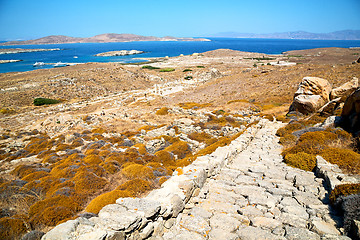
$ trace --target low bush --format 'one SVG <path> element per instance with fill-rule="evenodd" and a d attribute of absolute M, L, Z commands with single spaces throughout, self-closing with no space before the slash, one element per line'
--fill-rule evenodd
<path fill-rule="evenodd" d="M 129 191 L 119 190 L 114 190 L 110 192 L 108 192 L 98 196 L 91 201 L 85 209 L 86 212 L 95 213 L 93 214 L 98 214 L 101 209 L 105 206 L 109 204 L 114 204 L 118 198 L 127 197 L 132 197 L 131 193 Z"/>
<path fill-rule="evenodd" d="M 192 71 L 191 69 L 184 69 L 183 72 L 187 72 Z"/>
<path fill-rule="evenodd" d="M 195 66 L 198 68 L 206 68 L 203 66 Z"/>
<path fill-rule="evenodd" d="M 359 183 L 357 184 L 347 184 L 337 185 L 332 191 L 329 197 L 331 202 L 331 203 L 335 203 L 336 199 L 341 196 L 346 196 L 354 194 L 359 194 L 360 192 L 360 185 Z"/>
<path fill-rule="evenodd" d="M 191 148 L 190 147 L 187 142 L 182 141 L 178 141 L 167 147 L 164 150 L 169 152 L 175 155 L 177 155 L 178 159 L 181 159 L 186 157 L 187 156 L 192 154 Z"/>
<path fill-rule="evenodd" d="M 187 76 L 183 78 L 186 80 L 190 80 L 194 78 L 191 76 Z"/>
<path fill-rule="evenodd" d="M 131 196 L 135 196 L 135 197 L 139 196 L 143 193 L 147 192 L 147 191 L 151 190 L 151 184 L 150 182 L 139 178 L 134 178 L 136 179 L 132 179 L 122 184 L 115 189 L 118 190 L 125 190 L 131 193 Z"/>
<path fill-rule="evenodd" d="M 23 219 L 21 219 L 13 217 L 2 217 L 4 218 L 0 218 L 0 239 L 7 240 L 19 239 L 19 235 L 20 236 L 24 234 L 29 230 Z"/>
<path fill-rule="evenodd" d="M 33 102 L 34 105 L 37 106 L 48 105 L 60 103 L 62 102 L 60 100 L 45 98 L 35 98 Z"/>
<path fill-rule="evenodd" d="M 291 154 L 287 154 L 284 158 L 284 162 L 290 166 L 302 169 L 306 171 L 311 171 L 315 168 L 316 164 L 316 155 L 309 154 L 304 152 L 297 152 L 299 153 Z"/>
<path fill-rule="evenodd" d="M 360 154 L 357 153 L 349 149 L 331 148 L 327 148 L 329 149 L 324 149 L 320 154 L 321 156 L 329 162 L 333 164 L 337 164 L 340 168 L 345 170 L 350 173 L 355 174 L 360 174 Z"/>
<path fill-rule="evenodd" d="M 88 164 L 99 164 L 103 162 L 101 157 L 99 155 L 91 154 L 92 155 L 88 155 L 84 158 L 83 159 L 84 162 Z"/>
<path fill-rule="evenodd" d="M 153 171 L 151 168 L 138 164 L 134 163 L 127 166 L 122 169 L 122 173 L 128 178 L 131 179 L 139 178 L 146 179 L 151 179 L 155 178 Z"/>
<path fill-rule="evenodd" d="M 160 72 L 171 72 L 176 70 L 173 68 L 162 68 L 164 69 L 160 69 Z"/>
<path fill-rule="evenodd" d="M 157 110 L 155 114 L 158 115 L 167 115 L 168 114 L 168 110 L 170 110 L 166 107 L 162 107 L 161 109 Z"/>
<path fill-rule="evenodd" d="M 149 69 L 152 70 L 159 69 L 161 68 L 150 66 L 152 65 L 146 65 L 141 67 L 143 68 L 141 69 Z"/>

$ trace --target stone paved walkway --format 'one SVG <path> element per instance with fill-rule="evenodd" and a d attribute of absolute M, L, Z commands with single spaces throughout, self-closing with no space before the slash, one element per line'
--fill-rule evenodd
<path fill-rule="evenodd" d="M 191 198 L 177 218 L 171 218 L 165 222 L 162 236 L 154 236 L 150 239 L 190 239 L 194 240 L 201 239 L 323 239 L 350 239 L 341 235 L 336 226 L 338 217 L 332 213 L 327 204 L 326 197 L 327 192 L 323 185 L 323 180 L 315 177 L 313 173 L 304 171 L 290 167 L 282 162 L 281 147 L 278 143 L 278 139 L 275 135 L 276 131 L 283 124 L 275 122 L 268 122 L 265 127 L 259 129 L 249 146 L 232 161 L 225 166 L 218 175 L 208 179 L 198 195 Z"/>

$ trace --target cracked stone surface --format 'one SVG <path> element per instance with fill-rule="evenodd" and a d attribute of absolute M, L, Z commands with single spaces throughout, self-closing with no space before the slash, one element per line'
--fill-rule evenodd
<path fill-rule="evenodd" d="M 278 143 L 278 139 L 275 135 L 276 131 L 283 124 L 278 122 L 268 122 L 258 129 L 254 137 L 245 150 L 239 153 L 233 160 L 223 167 L 217 175 L 207 179 L 204 185 L 197 194 L 190 199 L 182 213 L 178 215 L 169 228 L 165 228 L 162 234 L 152 236 L 150 239 L 242 239 L 329 239 L 329 237 L 336 239 L 351 239 L 341 235 L 341 231 L 337 227 L 336 217 L 324 200 L 326 193 L 322 179 L 316 177 L 313 173 L 293 168 L 282 162 L 281 147 Z"/>

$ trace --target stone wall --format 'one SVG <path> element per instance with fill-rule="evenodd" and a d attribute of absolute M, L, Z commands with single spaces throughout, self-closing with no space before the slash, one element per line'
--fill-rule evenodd
<path fill-rule="evenodd" d="M 80 217 L 74 220 L 70 220 L 57 226 L 42 237 L 43 240 L 68 239 L 109 239 L 145 239 L 151 235 L 163 229 L 164 225 L 171 224 L 182 210 L 191 197 L 193 195 L 198 193 L 205 182 L 207 178 L 217 174 L 226 163 L 234 158 L 239 153 L 244 150 L 258 130 L 267 120 L 261 120 L 258 124 L 250 127 L 240 136 L 227 146 L 221 147 L 209 155 L 198 157 L 192 164 L 174 172 L 171 178 L 166 181 L 160 188 L 152 191 L 144 198 L 119 198 L 115 204 L 111 204 L 106 206 L 99 212 L 98 216 L 89 218 Z"/>

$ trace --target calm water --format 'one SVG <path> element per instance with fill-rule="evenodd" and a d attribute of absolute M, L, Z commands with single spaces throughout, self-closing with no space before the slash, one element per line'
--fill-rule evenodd
<path fill-rule="evenodd" d="M 256 52 L 270 54 L 277 54 L 291 50 L 297 50 L 326 47 L 360 47 L 360 41 L 322 40 L 309 40 L 255 39 L 238 39 L 216 38 L 210 38 L 212 42 L 138 42 L 116 43 L 87 43 L 67 44 L 8 46 L 0 46 L 0 48 L 59 48 L 63 50 L 59 51 L 42 52 L 9 54 L 4 54 L 0 55 L 0 59 L 21 59 L 23 62 L 0 64 L 0 73 L 19 71 L 27 71 L 34 70 L 33 64 L 36 62 L 55 63 L 60 61 L 72 63 L 83 62 L 122 62 L 126 63 L 143 61 L 134 59 L 134 58 L 151 57 L 177 56 L 181 54 L 187 55 L 196 52 L 203 52 L 223 48 L 251 52 Z M 146 53 L 132 56 L 112 57 L 96 57 L 95 54 L 108 51 L 121 50 L 132 50 L 132 49 L 145 51 Z M 52 68 L 51 64 L 40 68 Z"/>

